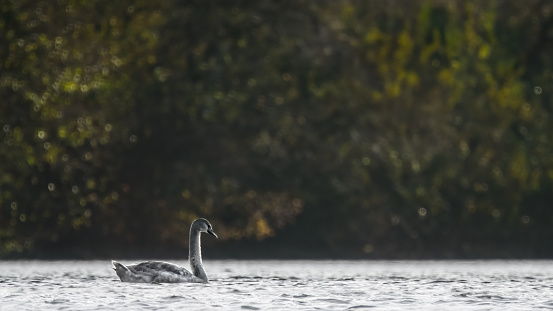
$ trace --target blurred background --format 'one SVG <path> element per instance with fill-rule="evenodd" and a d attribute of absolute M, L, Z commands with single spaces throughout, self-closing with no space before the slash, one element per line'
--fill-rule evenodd
<path fill-rule="evenodd" d="M 5 0 L 0 5 L 0 258 L 186 257 L 189 225 L 197 216 L 209 219 L 220 239 L 204 236 L 204 253 L 211 258 L 531 258 L 553 257 L 553 220 L 553 1 L 449 1 L 443 0 L 329 1 L 203 1 Z"/>

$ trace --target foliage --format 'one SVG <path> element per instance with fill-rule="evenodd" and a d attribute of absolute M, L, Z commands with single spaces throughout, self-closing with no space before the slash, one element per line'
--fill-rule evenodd
<path fill-rule="evenodd" d="M 552 5 L 545 0 L 520 3 L 468 1 L 243 1 L 238 3 L 207 1 L 50 1 L 9 0 L 0 5 L 0 122 L 4 136 L 0 146 L 0 256 L 38 256 L 58 249 L 73 254 L 128 245 L 132 248 L 151 248 L 158 243 L 183 244 L 189 224 L 195 217 L 208 217 L 223 239 L 263 240 L 269 237 L 295 247 L 346 251 L 349 255 L 404 256 L 551 256 L 547 243 L 553 236 L 551 198 L 553 173 L 550 79 L 552 71 L 550 33 L 553 26 Z"/>

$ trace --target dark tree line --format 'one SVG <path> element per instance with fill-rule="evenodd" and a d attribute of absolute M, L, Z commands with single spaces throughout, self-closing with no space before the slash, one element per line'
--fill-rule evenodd
<path fill-rule="evenodd" d="M 519 3 L 503 1 L 172 1 L 53 1 L 7 0 L 0 5 L 0 124 L 4 141 L 0 142 L 0 257 L 65 255 L 78 256 L 143 253 L 185 243 L 189 224 L 195 217 L 209 217 L 223 243 L 257 244 L 266 255 L 275 244 L 290 252 L 297 249 L 326 256 L 420 257 L 551 257 L 550 241 L 553 237 L 553 144 L 551 114 L 553 2 L 533 0 Z"/>

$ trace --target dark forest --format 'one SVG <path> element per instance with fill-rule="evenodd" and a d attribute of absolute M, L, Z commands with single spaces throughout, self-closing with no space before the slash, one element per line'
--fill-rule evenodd
<path fill-rule="evenodd" d="M 553 256 L 553 120 L 553 1 L 427 1 L 419 0 L 369 1 L 201 1 L 5 0 L 0 8 L 0 258 L 80 258 L 147 255 L 176 256 L 186 251 L 189 225 L 196 217 L 208 218 L 221 239 L 205 242 L 219 247 L 210 253 L 220 257 L 491 258 L 541 258 Z"/>

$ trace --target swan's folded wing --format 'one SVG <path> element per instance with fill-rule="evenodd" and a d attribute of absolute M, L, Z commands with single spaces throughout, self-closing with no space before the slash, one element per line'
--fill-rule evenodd
<path fill-rule="evenodd" d="M 151 282 L 160 283 L 169 283 L 192 282 L 205 283 L 206 281 L 195 276 L 184 268 L 177 265 L 165 262 L 153 261 L 149 261 L 127 266 L 136 275 L 148 276 L 151 278 Z"/>
<path fill-rule="evenodd" d="M 168 273 L 176 275 L 185 276 L 192 276 L 192 273 L 186 269 L 180 266 L 170 263 L 158 261 L 148 261 L 128 266 L 129 269 L 138 273 Z"/>

